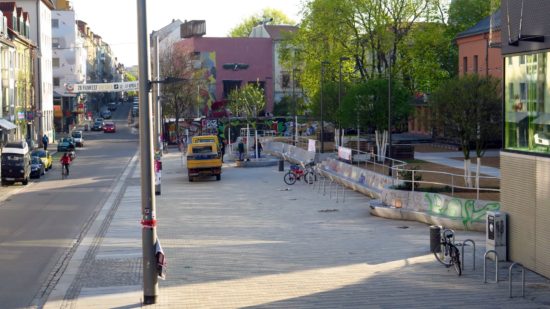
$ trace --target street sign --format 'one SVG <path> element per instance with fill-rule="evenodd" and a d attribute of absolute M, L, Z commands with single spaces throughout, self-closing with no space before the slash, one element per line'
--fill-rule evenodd
<path fill-rule="evenodd" d="M 132 82 L 105 83 L 87 84 L 66 84 L 65 88 L 68 93 L 80 93 L 103 92 L 111 92 L 134 91 L 138 91 L 139 83 L 137 80 Z"/>

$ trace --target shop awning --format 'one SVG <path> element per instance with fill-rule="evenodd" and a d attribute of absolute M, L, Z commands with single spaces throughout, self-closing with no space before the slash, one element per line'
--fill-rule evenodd
<path fill-rule="evenodd" d="M 17 126 L 11 122 L 7 120 L 0 118 L 0 128 L 8 130 L 12 130 L 16 128 L 17 128 Z"/>

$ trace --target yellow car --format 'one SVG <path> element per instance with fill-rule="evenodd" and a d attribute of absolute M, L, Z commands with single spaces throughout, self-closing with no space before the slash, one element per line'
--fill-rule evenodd
<path fill-rule="evenodd" d="M 31 157 L 34 156 L 36 156 L 40 158 L 43 163 L 45 170 L 48 170 L 52 168 L 53 163 L 53 159 L 49 151 L 40 149 L 36 149 L 31 152 Z"/>

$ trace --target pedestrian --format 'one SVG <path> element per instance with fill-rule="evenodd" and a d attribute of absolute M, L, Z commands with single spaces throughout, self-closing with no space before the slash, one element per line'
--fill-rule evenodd
<path fill-rule="evenodd" d="M 45 133 L 43 137 L 42 136 L 43 149 L 46 150 L 47 150 L 48 145 L 49 141 L 49 139 L 47 135 Z"/>
<path fill-rule="evenodd" d="M 258 139 L 257 144 L 257 158 L 260 158 L 261 156 L 261 152 L 263 149 L 260 141 Z M 256 145 L 254 145 L 254 149 L 256 149 Z"/>
<path fill-rule="evenodd" d="M 222 163 L 224 162 L 225 148 L 225 144 L 224 139 L 221 139 L 220 145 L 221 155 L 221 159 Z"/>
<path fill-rule="evenodd" d="M 244 144 L 242 140 L 240 140 L 238 144 L 239 160 L 242 161 L 244 160 Z"/>

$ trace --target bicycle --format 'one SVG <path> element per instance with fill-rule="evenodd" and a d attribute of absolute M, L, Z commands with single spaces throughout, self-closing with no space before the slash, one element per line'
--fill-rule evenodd
<path fill-rule="evenodd" d="M 62 180 L 68 177 L 67 170 L 65 166 L 65 165 L 62 164 L 61 169 L 61 176 Z"/>
<path fill-rule="evenodd" d="M 433 253 L 436 259 L 441 263 L 449 269 L 453 265 L 455 270 L 460 277 L 461 273 L 460 250 L 450 241 L 454 236 L 452 230 L 444 230 L 441 237 L 440 244 L 434 248 Z"/>
<path fill-rule="evenodd" d="M 314 174 L 307 171 L 303 168 L 298 165 L 292 164 L 289 171 L 284 175 L 284 182 L 289 185 L 293 185 L 297 180 L 301 180 L 303 178 L 306 183 L 311 184 L 313 183 L 314 179 Z"/>

